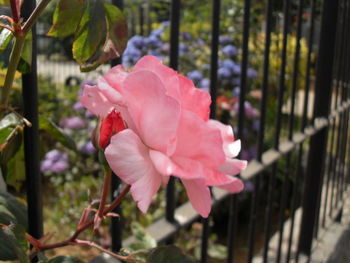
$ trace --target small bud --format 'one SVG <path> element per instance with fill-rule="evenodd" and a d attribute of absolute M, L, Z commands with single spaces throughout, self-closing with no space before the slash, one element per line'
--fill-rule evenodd
<path fill-rule="evenodd" d="M 105 149 L 108 145 L 110 142 L 111 137 L 115 134 L 127 128 L 123 120 L 120 113 L 115 111 L 111 111 L 105 118 L 100 121 L 98 126 L 96 128 L 93 135 L 94 139 L 94 145 L 96 145 L 96 143 L 99 148 Z"/>

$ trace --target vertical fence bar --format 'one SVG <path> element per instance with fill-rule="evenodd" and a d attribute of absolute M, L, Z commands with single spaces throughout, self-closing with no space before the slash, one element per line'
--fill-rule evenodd
<path fill-rule="evenodd" d="M 26 127 L 24 131 L 24 142 L 25 164 L 27 194 L 28 210 L 28 218 L 29 234 L 36 238 L 40 238 L 43 233 L 42 199 L 42 190 L 40 168 L 39 164 L 40 160 L 39 151 L 39 141 L 38 118 L 38 95 L 37 72 L 37 67 L 36 28 L 34 24 L 32 28 L 32 64 L 30 73 L 24 74 L 22 76 L 23 113 L 24 117 L 30 121 L 32 125 L 31 127 Z M 28 18 L 36 6 L 36 0 L 28 0 L 23 2 L 22 13 L 24 20 Z"/>
<path fill-rule="evenodd" d="M 300 252 L 310 255 L 315 224 L 316 224 L 318 198 L 322 189 L 322 177 L 323 165 L 319 165 L 324 163 L 327 143 L 327 128 L 325 127 L 313 136 L 310 141 L 310 147 L 308 159 L 307 173 L 304 191 L 303 206 L 303 211 L 298 248 Z M 338 0 L 325 0 L 323 3 L 323 13 L 321 27 L 320 45 L 317 66 L 315 92 L 315 100 L 313 116 L 316 121 L 319 118 L 327 118 L 329 113 L 330 104 L 330 100 L 332 92 L 332 72 L 334 55 L 335 39 L 338 11 Z"/>
<path fill-rule="evenodd" d="M 178 62 L 179 40 L 180 14 L 180 6 L 181 0 L 172 0 L 171 5 L 171 16 L 170 23 L 171 21 L 170 44 L 170 67 L 177 71 L 178 68 Z M 176 207 L 175 192 L 175 181 L 172 176 L 169 181 L 167 186 L 166 197 L 166 219 L 170 222 L 175 222 L 174 216 L 174 212 Z"/>
<path fill-rule="evenodd" d="M 300 47 L 300 43 L 302 28 L 302 20 L 304 4 L 304 0 L 299 0 L 298 12 L 298 16 L 296 40 L 295 54 L 294 58 L 292 82 L 291 103 L 289 115 L 289 123 L 288 140 L 292 142 L 293 134 L 295 118 L 294 114 L 295 110 L 295 104 L 299 71 Z M 288 201 L 288 197 L 290 189 L 290 185 L 291 163 L 292 153 L 288 153 L 286 157 L 286 174 L 284 178 L 282 189 L 282 194 L 280 210 L 279 217 L 279 235 L 277 253 L 277 257 L 276 262 L 279 263 L 281 258 L 281 251 L 284 231 L 285 211 Z M 292 237 L 292 231 L 288 234 Z"/>
<path fill-rule="evenodd" d="M 310 25 L 310 29 L 308 37 L 308 47 L 306 67 L 305 88 L 303 107 L 302 123 L 301 128 L 301 132 L 303 132 L 308 123 L 308 115 L 309 95 L 310 91 L 311 69 L 312 68 L 311 61 L 311 57 L 313 50 L 314 37 L 315 19 L 316 0 L 312 0 L 311 5 Z M 297 208 L 298 200 L 298 194 L 299 186 L 301 178 L 303 171 L 302 165 L 303 153 L 303 143 L 301 143 L 299 147 L 296 172 L 294 174 L 295 181 L 292 195 L 291 208 L 291 215 L 290 234 L 288 242 L 288 248 L 287 253 L 286 262 L 289 262 L 291 257 L 291 251 L 293 240 L 294 229 L 295 221 L 295 212 Z"/>
<path fill-rule="evenodd" d="M 111 217 L 110 229 L 111 241 L 111 250 L 114 252 L 118 252 L 122 247 L 122 221 L 121 223 L 122 213 L 121 207 L 120 205 L 114 209 L 113 212 L 120 215 L 119 217 Z M 117 175 L 113 173 L 112 172 L 111 183 L 111 190 L 110 197 L 113 201 L 116 197 L 117 192 L 119 187 L 121 183 L 121 181 Z M 123 11 L 124 7 L 124 1 L 122 0 L 112 0 L 112 4 L 116 6 Z M 121 64 L 121 57 L 115 59 L 111 61 L 111 66 L 115 66 L 119 64 Z"/>
<path fill-rule="evenodd" d="M 257 155 L 257 159 L 260 163 L 262 160 L 262 156 L 264 149 L 264 144 L 265 128 L 267 101 L 269 78 L 270 49 L 271 41 L 272 19 L 272 0 L 268 0 L 266 10 L 266 22 L 265 33 L 264 56 L 263 72 L 262 95 L 260 107 L 260 119 L 258 136 Z M 255 244 L 255 230 L 257 215 L 257 208 L 259 200 L 259 191 L 260 186 L 261 174 L 258 174 L 254 180 L 255 190 L 252 197 L 252 204 L 251 215 L 249 225 L 249 232 L 248 236 L 249 240 L 248 257 L 247 262 L 251 263 L 253 259 Z"/>
<path fill-rule="evenodd" d="M 216 116 L 217 82 L 218 58 L 219 37 L 220 31 L 220 16 L 221 0 L 212 0 L 212 23 L 211 46 L 210 71 L 210 93 L 212 102 L 210 106 L 210 118 L 215 120 Z M 210 233 L 209 228 L 209 219 L 202 219 L 202 228 L 203 228 L 202 232 L 201 249 L 201 256 L 200 263 L 206 263 L 208 259 L 207 253 L 208 247 L 208 241 Z"/>
<path fill-rule="evenodd" d="M 247 71 L 248 67 L 249 45 L 250 17 L 251 0 L 245 0 L 244 3 L 243 31 L 242 54 L 241 72 L 240 81 L 240 90 L 239 101 L 238 138 L 242 141 L 244 141 L 243 134 L 244 125 L 245 121 L 245 99 L 247 88 Z M 228 255 L 227 262 L 233 262 L 234 260 L 235 239 L 234 238 L 236 234 L 237 214 L 237 196 L 231 195 L 231 200 L 229 222 L 229 229 L 228 236 L 229 234 L 228 245 Z"/>
<path fill-rule="evenodd" d="M 283 40 L 282 55 L 281 64 L 279 84 L 278 103 L 277 108 L 276 123 L 275 127 L 274 149 L 278 151 L 279 149 L 280 136 L 282 123 L 282 112 L 283 100 L 286 88 L 285 78 L 287 59 L 287 46 L 289 26 L 291 0 L 286 0 L 284 3 L 284 11 Z M 264 237 L 263 262 L 266 263 L 268 262 L 269 240 L 270 239 L 272 214 L 273 210 L 273 202 L 274 198 L 275 182 L 277 170 L 277 162 L 272 165 L 272 172 L 269 177 L 268 196 L 268 202 L 266 210 L 266 214 L 265 229 Z M 287 177 L 284 179 L 287 180 Z"/>

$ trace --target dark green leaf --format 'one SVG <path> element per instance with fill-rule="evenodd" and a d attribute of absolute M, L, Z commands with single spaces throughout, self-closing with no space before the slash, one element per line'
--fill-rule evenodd
<path fill-rule="evenodd" d="M 66 37 L 75 33 L 81 20 L 83 14 L 87 4 L 87 1 L 69 0 L 60 0 L 55 10 L 53 17 L 53 24 L 48 34 L 49 36 L 56 37 Z"/>
<path fill-rule="evenodd" d="M 0 224 L 5 224 L 7 225 L 11 223 L 14 223 L 27 227 L 27 209 L 25 205 L 10 194 L 5 192 L 0 192 Z"/>
<path fill-rule="evenodd" d="M 169 246 L 158 247 L 156 248 L 151 250 L 149 256 L 148 254 L 147 261 L 150 263 L 180 263 L 178 262 L 185 263 L 194 263 L 195 261 L 191 258 L 185 255 L 178 247 L 171 245 Z"/>
<path fill-rule="evenodd" d="M 82 263 L 84 262 L 79 259 L 71 256 L 56 256 L 58 257 L 51 258 L 51 259 L 46 262 L 48 263 Z"/>
<path fill-rule="evenodd" d="M 44 131 L 46 132 L 59 142 L 66 147 L 75 151 L 77 151 L 77 148 L 75 143 L 72 139 L 72 138 L 67 135 L 54 123 L 50 120 L 43 116 L 39 116 L 39 129 Z"/>
<path fill-rule="evenodd" d="M 9 44 L 10 43 L 13 36 L 12 32 L 9 30 L 5 28 L 2 28 L 0 34 L 0 54 L 6 50 Z"/>
<path fill-rule="evenodd" d="M 76 61 L 81 65 L 91 58 L 96 52 L 99 46 L 103 45 L 107 29 L 106 21 L 105 16 L 105 10 L 100 0 L 96 0 L 94 1 L 88 1 L 88 5 L 84 13 L 80 23 L 79 28 L 75 36 L 75 39 L 73 45 L 73 55 Z"/>
<path fill-rule="evenodd" d="M 29 263 L 29 259 L 26 254 L 26 252 L 28 245 L 25 239 L 25 231 L 24 226 L 11 224 L 12 225 L 6 226 L 4 225 L 0 227 L 0 244 L 4 245 L 0 251 L 0 260 L 13 260 L 18 259 L 22 263 Z"/>

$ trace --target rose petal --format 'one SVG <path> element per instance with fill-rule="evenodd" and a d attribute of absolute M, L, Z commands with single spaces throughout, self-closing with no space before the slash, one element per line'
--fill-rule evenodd
<path fill-rule="evenodd" d="M 207 218 L 210 212 L 211 208 L 211 196 L 209 188 L 205 185 L 205 180 L 201 179 L 189 180 L 183 179 L 181 180 L 185 187 L 188 196 L 191 203 L 193 207 L 202 217 Z"/>
<path fill-rule="evenodd" d="M 165 94 L 165 88 L 157 75 L 149 71 L 141 70 L 136 72 L 130 73 L 124 82 L 124 94 L 130 114 L 138 130 L 140 136 L 147 146 L 154 149 L 170 155 L 174 151 L 176 144 L 176 134 L 181 110 L 180 105 L 175 99 Z"/>
<path fill-rule="evenodd" d="M 90 111 L 94 114 L 100 117 L 105 117 L 114 107 L 114 105 L 100 92 L 96 86 L 90 86 L 86 85 L 80 98 L 80 102 Z"/>
<path fill-rule="evenodd" d="M 206 184 L 210 186 L 216 186 L 226 190 L 230 192 L 231 193 L 237 193 L 243 190 L 244 186 L 244 184 L 236 177 L 231 176 L 217 171 L 209 171 L 207 170 Z"/>
<path fill-rule="evenodd" d="M 247 167 L 247 161 L 243 160 L 233 159 L 227 158 L 224 164 L 221 165 L 217 170 L 220 172 L 231 175 L 236 175 L 238 174 Z"/>
<path fill-rule="evenodd" d="M 126 129 L 113 136 L 110 143 L 105 150 L 105 154 L 107 161 L 114 172 L 126 183 L 131 185 L 131 193 L 134 199 L 138 204 L 138 206 L 142 212 L 146 212 L 151 202 L 153 197 L 159 189 L 162 179 L 160 174 L 156 171 L 150 158 L 148 149 L 142 142 L 138 136 L 130 129 Z"/>

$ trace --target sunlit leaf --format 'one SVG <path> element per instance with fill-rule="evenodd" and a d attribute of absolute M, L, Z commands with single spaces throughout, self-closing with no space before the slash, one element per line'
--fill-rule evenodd
<path fill-rule="evenodd" d="M 72 150 L 76 151 L 77 149 L 76 145 L 73 139 L 66 134 L 65 134 L 63 130 L 50 120 L 43 116 L 39 116 L 39 129 L 44 131 L 46 132 L 56 140 L 66 147 Z"/>
<path fill-rule="evenodd" d="M 14 156 L 19 149 L 22 141 L 22 131 L 24 127 L 24 123 L 22 119 L 14 113 L 10 113 L 3 118 L 0 122 L 0 163 L 5 164 Z"/>
<path fill-rule="evenodd" d="M 223 260 L 227 258 L 227 252 L 228 254 L 227 248 L 226 246 L 219 244 L 211 244 L 208 248 L 208 255 L 212 258 L 216 259 Z"/>
<path fill-rule="evenodd" d="M 0 34 L 0 54 L 6 50 L 9 44 L 10 43 L 13 36 L 12 32 L 9 30 L 5 28 L 2 28 Z"/>
<path fill-rule="evenodd" d="M 49 36 L 60 37 L 65 37 L 74 34 L 74 40 L 72 50 L 74 58 L 80 66 L 81 71 L 89 71 L 95 69 L 100 65 L 121 55 L 125 48 L 127 43 L 127 25 L 126 20 L 122 12 L 117 7 L 102 0 L 60 0 L 55 10 L 53 20 L 53 25 L 48 34 Z"/>
<path fill-rule="evenodd" d="M 5 172 L 7 176 L 6 177 L 6 183 L 11 186 L 13 187 L 19 192 L 25 181 L 25 159 L 24 154 L 23 143 L 22 143 L 20 148 L 17 152 L 7 163 Z"/>
<path fill-rule="evenodd" d="M 10 6 L 10 0 L 0 0 L 0 6 Z"/>
<path fill-rule="evenodd" d="M 90 59 L 96 52 L 99 46 L 103 45 L 107 30 L 107 27 L 105 17 L 105 10 L 103 6 L 100 1 L 96 0 L 97 1 L 89 1 L 88 6 L 85 11 L 81 20 L 78 31 L 77 31 L 73 45 L 73 55 L 76 61 L 81 65 L 86 61 Z"/>
<path fill-rule="evenodd" d="M 48 33 L 49 36 L 56 37 L 66 37 L 75 33 L 76 32 L 83 14 L 87 4 L 87 1 L 69 0 L 60 0 L 55 10 L 53 17 L 53 24 Z"/>

